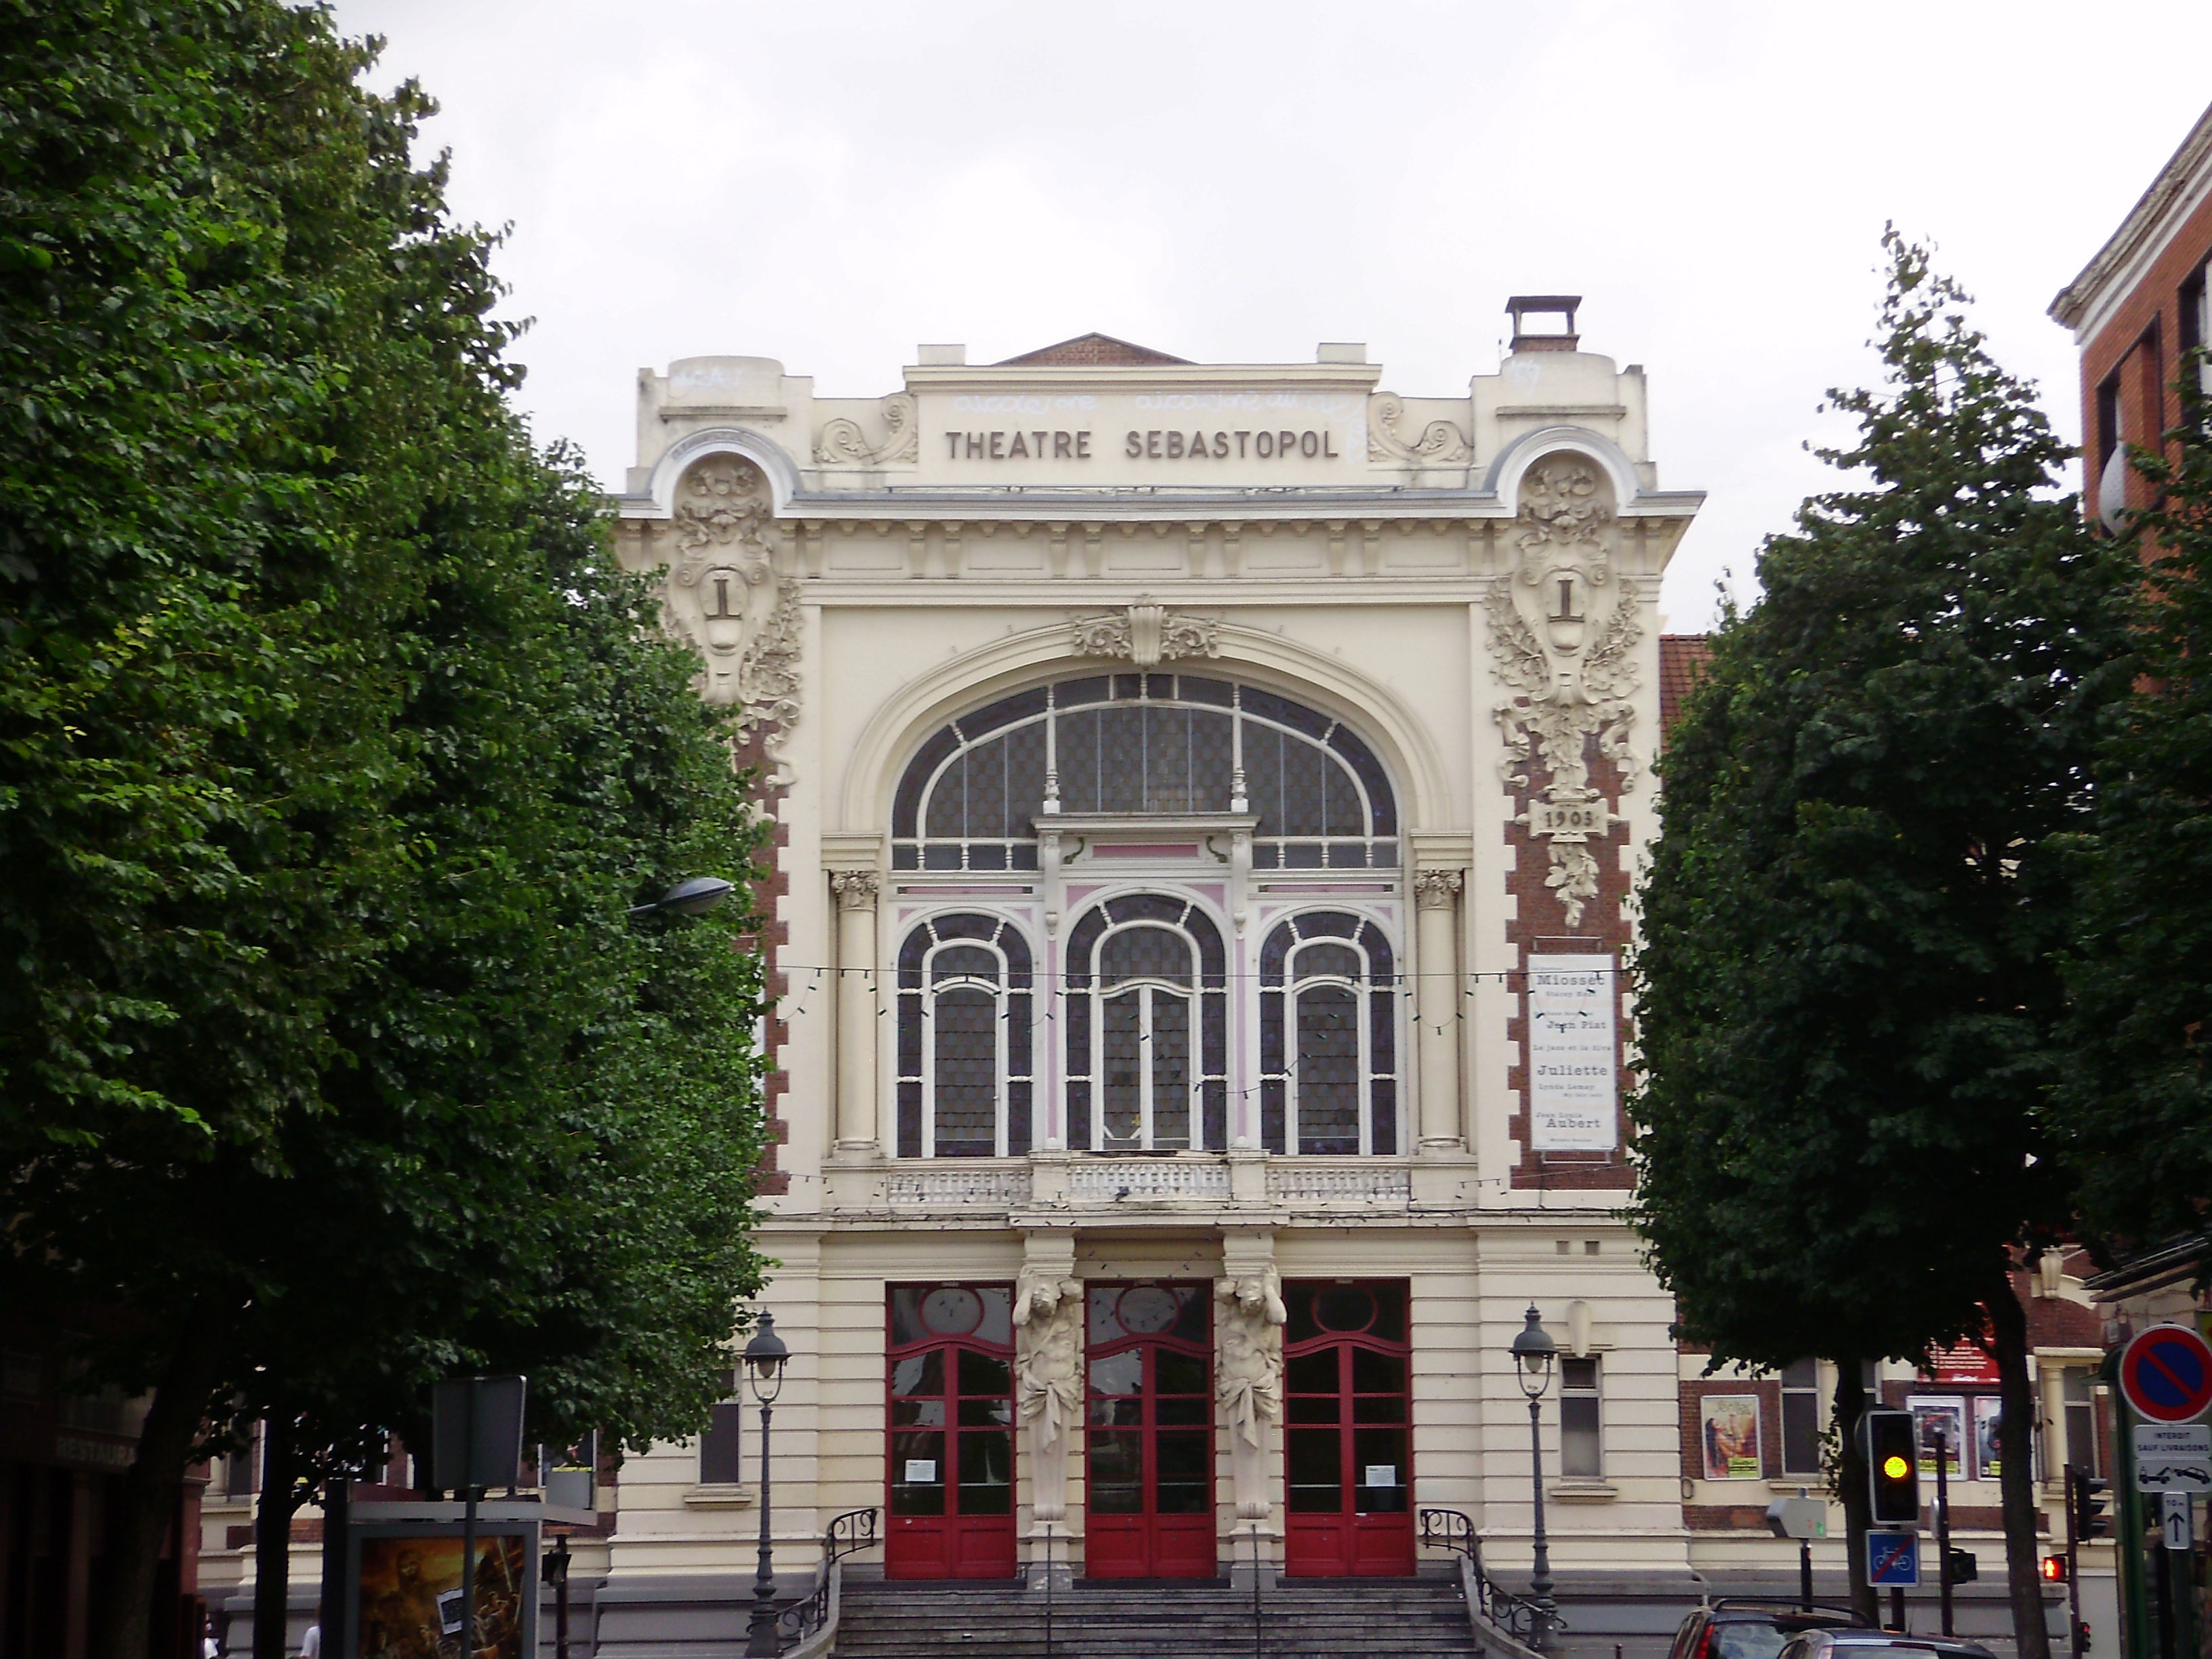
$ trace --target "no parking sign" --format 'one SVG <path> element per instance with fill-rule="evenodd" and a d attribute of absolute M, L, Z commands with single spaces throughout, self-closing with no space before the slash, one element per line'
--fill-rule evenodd
<path fill-rule="evenodd" d="M 2191 1423 L 2212 1407 L 2212 1348 L 2195 1330 L 2181 1325 L 2160 1325 L 2139 1333 L 2123 1350 L 2118 1368 L 2119 1385 L 2130 1406 L 2147 1422 L 2166 1424 Z"/>

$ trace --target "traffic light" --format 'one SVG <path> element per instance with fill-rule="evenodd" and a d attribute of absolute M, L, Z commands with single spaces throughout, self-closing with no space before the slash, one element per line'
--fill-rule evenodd
<path fill-rule="evenodd" d="M 2069 1498 L 2072 1504 L 2075 1540 L 2085 1542 L 2106 1535 L 2110 1530 L 2108 1483 L 2077 1468 L 2069 1467 L 2071 1478 Z"/>
<path fill-rule="evenodd" d="M 1917 1526 L 1919 1516 L 1915 1425 L 1911 1413 L 1890 1407 L 1865 1410 L 1860 1418 L 1859 1431 L 1869 1472 L 1872 1522 L 1877 1526 Z"/>
<path fill-rule="evenodd" d="M 1953 1547 L 1948 1552 L 1948 1578 L 1954 1585 L 1976 1582 L 1978 1577 L 1978 1563 L 1976 1554 L 1963 1548 Z"/>
<path fill-rule="evenodd" d="M 2063 1583 L 2068 1581 L 2067 1563 L 2064 1556 L 2053 1554 L 2042 1557 L 2039 1565 L 2040 1577 L 2046 1582 Z"/>

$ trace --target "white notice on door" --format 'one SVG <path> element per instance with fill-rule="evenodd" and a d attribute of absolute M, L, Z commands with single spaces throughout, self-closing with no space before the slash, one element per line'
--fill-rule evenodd
<path fill-rule="evenodd" d="M 1619 1000 L 1614 957 L 1608 955 L 1539 955 L 1529 957 L 1525 1006 L 1528 1099 L 1534 1151 L 1613 1150 L 1618 1145 L 1616 1012 Z"/>
<path fill-rule="evenodd" d="M 1366 1465 L 1364 1468 L 1364 1486 L 1372 1488 L 1397 1486 L 1397 1467 L 1389 1465 Z"/>
<path fill-rule="evenodd" d="M 905 1465 L 904 1484 L 934 1484 L 937 1480 L 937 1466 L 934 1460 L 907 1460 Z"/>

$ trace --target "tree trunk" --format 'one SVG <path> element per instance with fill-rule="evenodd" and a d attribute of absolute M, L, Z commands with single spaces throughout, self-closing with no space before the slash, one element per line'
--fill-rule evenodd
<path fill-rule="evenodd" d="M 180 1516 L 184 1475 L 204 1421 L 212 1386 L 207 1357 L 212 1346 L 203 1333 L 186 1335 L 155 1388 L 132 1465 L 123 1475 L 116 1529 L 110 1544 L 94 1650 L 97 1659 L 148 1659 L 162 1546 Z"/>
<path fill-rule="evenodd" d="M 295 1462 L 294 1425 L 288 1414 L 273 1410 L 263 1425 L 262 1480 L 255 1525 L 256 1569 L 252 1625 L 252 1659 L 286 1659 L 289 1613 L 290 1524 L 298 1499 Z"/>
<path fill-rule="evenodd" d="M 2051 1659 L 2039 1559 L 2040 1551 L 2031 1460 L 2036 1410 L 2030 1380 L 2025 1314 L 2008 1274 L 1999 1279 L 1986 1300 L 2000 1378 L 2001 1414 L 1997 1438 L 2008 1582 L 2019 1659 Z"/>
<path fill-rule="evenodd" d="M 1847 1538 L 1847 1580 L 1850 1587 L 1851 1606 L 1860 1622 L 1869 1628 L 1879 1626 L 1880 1613 L 1877 1591 L 1863 1581 L 1864 1540 L 1870 1523 L 1871 1505 L 1867 1468 L 1860 1449 L 1856 1425 L 1869 1402 L 1861 1374 L 1863 1361 L 1856 1356 L 1836 1358 L 1837 1379 L 1832 1415 L 1838 1438 L 1837 1480 L 1840 1489 L 1838 1494 L 1845 1511 Z"/>

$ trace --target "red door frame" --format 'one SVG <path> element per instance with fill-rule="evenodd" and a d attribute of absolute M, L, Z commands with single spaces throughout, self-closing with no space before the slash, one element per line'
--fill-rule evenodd
<path fill-rule="evenodd" d="M 1013 1577 L 1018 1572 L 1014 1507 L 1014 1423 L 1010 1285 L 887 1285 L 885 1577 L 896 1579 Z"/>
<path fill-rule="evenodd" d="M 1285 1573 L 1315 1577 L 1409 1577 L 1417 1571 L 1411 1492 L 1410 1334 L 1405 1281 L 1309 1281 L 1285 1285 L 1293 1340 L 1285 1344 Z M 1392 1470 L 1389 1484 L 1369 1485 L 1364 1477 L 1377 1466 Z M 1373 1310 L 1363 1322 L 1355 1297 L 1364 1292 Z"/>
<path fill-rule="evenodd" d="M 1212 1578 L 1218 1571 L 1212 1383 L 1211 1288 L 1204 1283 L 1091 1281 L 1086 1285 L 1086 1451 L 1085 1572 L 1091 1578 Z"/>

